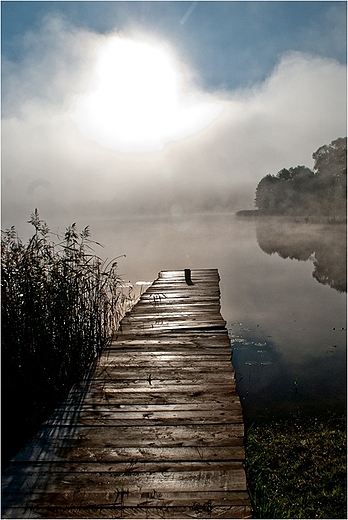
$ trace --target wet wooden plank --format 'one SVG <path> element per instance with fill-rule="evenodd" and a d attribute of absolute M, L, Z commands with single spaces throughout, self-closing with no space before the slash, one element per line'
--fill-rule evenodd
<path fill-rule="evenodd" d="M 221 518 L 250 518 L 250 507 L 246 506 L 211 506 L 209 499 L 205 504 L 201 505 L 194 502 L 192 506 L 188 507 L 171 507 L 161 506 L 157 508 L 137 506 L 133 508 L 121 505 L 121 506 L 114 505 L 109 508 L 105 506 L 97 507 L 90 507 L 86 506 L 75 508 L 70 508 L 46 507 L 48 508 L 35 507 L 38 516 L 32 516 L 32 509 L 24 508 L 10 508 L 4 518 L 109 518 L 132 518 L 137 519 L 142 518 L 146 519 L 169 518 L 177 519 L 190 518 L 212 518 L 216 519 Z"/>
<path fill-rule="evenodd" d="M 151 352 L 147 351 L 139 354 L 133 350 L 125 353 L 122 349 L 120 351 L 116 349 L 110 350 L 99 360 L 101 365 L 105 364 L 116 363 L 120 366 L 127 364 L 142 366 L 143 363 L 155 363 L 159 365 L 172 362 L 182 367 L 189 366 L 197 366 L 203 368 L 214 364 L 218 364 L 223 366 L 223 362 L 229 363 L 231 359 L 231 351 L 216 349 L 215 351 L 210 349 L 200 349 L 198 353 L 189 349 L 185 353 L 181 350 L 175 352 L 171 351 L 156 350 Z"/>
<path fill-rule="evenodd" d="M 192 424 L 169 426 L 150 426 L 146 425 L 138 426 L 68 426 L 43 427 L 36 439 L 48 442 L 52 440 L 61 440 L 65 444 L 94 447 L 99 445 L 124 447 L 131 446 L 139 447 L 146 446 L 162 447 L 179 446 L 225 446 L 242 445 L 244 432 L 243 423 L 231 423 L 226 425 L 221 423 L 216 428 L 214 424 Z"/>
<path fill-rule="evenodd" d="M 53 464 L 47 472 L 31 471 L 27 469 L 18 475 L 14 474 L 11 480 L 12 494 L 20 493 L 31 496 L 33 492 L 40 494 L 59 492 L 64 497 L 70 496 L 71 506 L 81 505 L 81 500 L 78 491 L 82 490 L 87 494 L 99 491 L 112 493 L 122 488 L 130 493 L 138 492 L 149 493 L 157 489 L 163 492 L 174 492 L 191 493 L 203 490 L 210 491 L 239 491 L 246 486 L 245 473 L 241 462 L 235 462 L 236 467 L 230 468 L 228 463 L 216 470 L 210 468 L 197 470 L 152 472 L 116 472 L 105 467 L 105 471 L 93 471 L 93 466 L 87 471 L 54 471 Z"/>
<path fill-rule="evenodd" d="M 88 425 L 92 426 L 99 425 L 127 426 L 125 425 L 140 426 L 146 421 L 149 425 L 163 425 L 170 426 L 183 424 L 220 424 L 215 421 L 211 423 L 211 413 L 205 415 L 189 412 L 180 414 L 148 413 L 143 413 L 135 414 L 124 412 L 115 412 L 103 413 L 89 412 L 91 413 L 84 412 L 82 417 L 75 417 L 75 413 L 67 414 L 63 416 L 56 416 L 48 420 L 43 424 L 53 426 L 57 425 L 66 426 L 70 425 L 71 419 L 75 419 L 78 426 Z M 239 411 L 235 413 L 220 414 L 220 422 L 228 424 L 242 419 L 242 415 Z"/>
<path fill-rule="evenodd" d="M 212 322 L 212 320 L 207 321 L 206 319 L 198 320 L 171 320 L 167 319 L 163 320 L 159 320 L 155 322 L 150 322 L 146 319 L 138 320 L 134 319 L 134 320 L 125 319 L 122 321 L 122 325 L 126 330 L 133 327 L 137 327 L 139 331 L 143 332 L 152 333 L 169 329 L 171 330 L 186 329 L 202 328 L 209 329 L 223 328 L 225 326 L 225 322 L 223 320 L 221 321 Z"/>
<path fill-rule="evenodd" d="M 236 397 L 236 399 L 218 403 L 216 401 L 200 403 L 190 404 L 163 405 L 159 404 L 145 405 L 111 405 L 110 403 L 78 406 L 68 405 L 59 409 L 54 413 L 44 423 L 44 425 L 68 426 L 72 424 L 81 425 L 111 424 L 117 426 L 153 424 L 163 425 L 184 424 L 216 424 L 238 422 L 242 421 L 242 414 L 239 401 Z"/>
<path fill-rule="evenodd" d="M 197 446 L 161 447 L 122 447 L 116 446 L 112 447 L 96 446 L 98 447 L 70 446 L 66 445 L 58 441 L 51 440 L 49 444 L 36 442 L 28 445 L 15 456 L 13 460 L 15 463 L 26 462 L 30 461 L 32 465 L 47 461 L 54 462 L 63 462 L 76 461 L 93 462 L 97 461 L 106 463 L 113 462 L 127 463 L 156 461 L 158 463 L 172 461 L 180 462 L 195 461 L 219 461 L 244 460 L 244 448 L 242 444 L 239 446 Z M 15 466 L 13 466 L 10 472 L 16 471 Z"/>
<path fill-rule="evenodd" d="M 217 424 L 239 422 L 243 418 L 237 402 L 236 402 L 218 412 L 213 413 L 213 408 L 208 410 L 170 411 L 152 411 L 148 410 L 136 411 L 129 411 L 121 408 L 117 409 L 99 410 L 93 409 L 88 411 L 83 408 L 83 413 L 76 414 L 76 410 L 72 409 L 55 413 L 44 423 L 46 426 L 51 425 L 70 426 L 73 420 L 76 425 L 102 425 L 125 426 L 129 425 L 138 426 L 142 426 L 144 421 L 148 424 L 165 425 L 194 424 Z"/>
<path fill-rule="evenodd" d="M 92 396 L 94 393 L 107 394 L 115 394 L 119 395 L 123 393 L 135 392 L 142 393 L 163 392 L 173 394 L 179 392 L 201 392 L 206 391 L 206 386 L 205 382 L 181 380 L 178 378 L 173 380 L 160 380 L 156 379 L 142 380 L 137 381 L 124 379 L 122 380 L 110 380 L 106 382 L 102 380 L 91 380 L 90 385 L 90 391 Z M 235 384 L 226 380 L 219 384 L 220 391 L 226 394 L 235 391 Z"/>
<path fill-rule="evenodd" d="M 110 379 L 114 379 L 118 378 L 122 380 L 125 379 L 148 379 L 149 374 L 152 374 L 152 379 L 168 380 L 173 377 L 173 368 L 164 364 L 159 367 L 151 367 L 152 371 L 143 366 L 139 367 L 130 365 L 126 368 L 115 363 L 111 363 L 105 366 L 98 367 L 93 375 L 93 379 L 105 379 L 106 375 Z M 193 381 L 202 380 L 206 381 L 207 377 L 212 381 L 216 380 L 218 384 L 225 376 L 231 377 L 230 367 L 221 367 L 217 364 L 208 367 L 202 366 L 201 368 L 193 366 L 182 366 L 178 365 L 175 374 L 176 377 Z"/>
<path fill-rule="evenodd" d="M 164 334 L 159 332 L 152 336 L 148 335 L 144 336 L 136 330 L 134 330 L 130 333 L 118 331 L 115 335 L 115 340 L 111 342 L 107 349 L 126 344 L 142 346 L 158 344 L 168 349 L 170 345 L 183 345 L 186 347 L 189 345 L 193 345 L 213 348 L 218 346 L 221 347 L 230 347 L 230 342 L 225 330 L 216 330 L 207 332 L 201 329 L 199 330 L 191 331 L 187 330 L 183 336 L 182 332 L 176 334 L 172 331 L 166 331 Z"/>
<path fill-rule="evenodd" d="M 192 347 L 185 350 L 182 347 L 174 352 L 174 349 L 163 350 L 162 345 L 150 351 L 137 352 L 136 349 L 130 349 L 126 352 L 115 349 L 108 349 L 101 358 L 101 360 L 110 360 L 113 355 L 115 360 L 119 360 L 119 364 L 127 361 L 132 360 L 140 366 L 143 361 L 156 361 L 156 362 L 173 360 L 179 363 L 183 363 L 195 360 L 197 364 L 209 364 L 213 362 L 219 362 L 222 360 L 217 358 L 217 356 L 223 356 L 228 362 L 231 357 L 231 351 L 224 348 L 219 349 L 203 348 L 199 347 L 199 357 Z M 210 355 L 210 359 L 206 358 Z"/>
<path fill-rule="evenodd" d="M 69 474 L 67 481 L 72 473 L 74 479 L 79 477 L 74 474 L 81 473 L 87 474 L 86 479 L 88 482 L 91 474 L 97 474 L 103 477 L 108 473 L 115 475 L 119 473 L 131 475 L 136 475 L 144 473 L 153 474 L 156 479 L 158 475 L 165 472 L 169 474 L 174 473 L 185 475 L 198 472 L 208 471 L 233 473 L 235 471 L 239 472 L 242 467 L 242 461 L 224 461 L 223 468 L 220 461 L 164 461 L 160 462 L 156 461 L 144 462 L 131 460 L 122 462 L 112 462 L 106 467 L 104 463 L 92 461 L 75 461 L 62 464 L 58 462 L 45 461 L 29 466 L 25 462 L 17 463 L 11 476 L 12 481 L 16 480 L 18 486 L 21 486 L 26 481 L 24 476 L 29 476 L 38 481 L 48 479 L 50 474 L 53 480 L 58 479 L 62 473 Z M 40 492 L 40 488 L 36 488 L 36 492 Z M 29 493 L 29 488 L 25 491 Z"/>
<path fill-rule="evenodd" d="M 142 296 L 137 305 L 122 321 L 122 327 L 85 380 L 75 387 L 64 402 L 45 423 L 39 433 L 14 458 L 3 476 L 3 518 L 204 518 L 240 518 L 250 516 L 250 504 L 243 465 L 245 455 L 243 445 L 244 425 L 231 362 L 231 348 L 224 321 L 220 314 L 219 276 L 217 270 L 192 270 L 191 275 L 193 285 L 186 285 L 184 271 L 164 271 Z"/>
<path fill-rule="evenodd" d="M 174 503 L 177 507 L 187 507 L 191 505 L 193 501 L 190 492 L 183 494 L 173 491 L 168 492 L 152 490 L 151 492 L 135 492 L 131 493 L 124 491 L 122 496 L 121 491 L 114 490 L 111 493 L 103 490 L 97 490 L 90 492 L 81 491 L 79 498 L 82 504 L 89 507 L 93 506 L 98 507 L 108 504 L 111 505 L 123 503 L 124 506 L 129 507 L 145 506 L 150 507 L 173 507 Z M 196 492 L 194 497 L 196 504 L 202 505 L 210 501 L 212 506 L 217 506 L 223 502 L 225 506 L 241 505 L 248 505 L 248 497 L 246 492 L 230 491 L 222 497 L 220 491 L 202 491 Z M 34 492 L 30 498 L 28 498 L 28 503 L 34 505 L 40 502 L 40 507 L 49 507 L 53 504 L 57 507 L 69 506 L 70 501 L 68 497 L 56 492 L 46 492 L 44 498 L 41 493 Z M 9 505 L 16 505 L 16 495 L 14 494 L 7 499 Z"/>
<path fill-rule="evenodd" d="M 77 404 L 67 404 L 57 409 L 52 415 L 52 417 L 60 413 L 79 412 L 81 409 L 87 413 L 92 411 L 99 412 L 105 412 L 120 411 L 137 413 L 150 412 L 178 413 L 179 412 L 199 412 L 199 413 L 216 411 L 217 415 L 221 410 L 229 410 L 234 407 L 240 411 L 240 402 L 238 396 L 235 396 L 234 399 L 226 399 L 219 402 L 208 399 L 202 402 L 192 402 L 191 399 L 188 403 L 174 404 L 165 404 L 165 405 L 153 403 L 149 404 L 140 404 L 128 403 L 124 405 L 111 405 L 103 403 L 93 403 L 91 406 L 84 402 Z M 215 414 L 211 414 L 211 418 L 216 418 Z"/>
<path fill-rule="evenodd" d="M 121 394 L 94 393 L 93 395 L 81 396 L 86 404 L 93 405 L 99 402 L 110 405 L 125 405 L 129 403 L 131 398 L 135 404 L 159 404 L 168 405 L 190 403 L 193 399 L 198 403 L 206 402 L 206 400 L 210 398 L 216 401 L 217 405 L 229 398 L 233 399 L 236 393 L 231 391 L 229 395 L 221 395 L 220 391 L 209 392 L 207 389 L 205 392 L 201 391 L 194 391 L 186 392 L 185 389 L 182 393 L 178 392 L 174 394 L 169 394 L 153 391 L 149 393 L 130 392 Z"/>
<path fill-rule="evenodd" d="M 216 383 L 223 391 L 226 387 L 235 389 L 235 381 L 230 382 L 228 378 L 230 374 L 227 372 L 222 372 L 220 378 L 215 372 L 200 372 L 187 369 L 186 371 L 178 367 L 175 370 L 171 364 L 170 367 L 161 366 L 157 371 L 150 364 L 143 367 L 141 373 L 137 374 L 133 366 L 129 367 L 129 374 L 124 369 L 118 374 L 115 365 L 105 365 L 100 372 L 96 373 L 94 378 L 90 382 L 90 388 L 94 390 L 106 389 L 109 384 L 115 389 L 121 386 L 120 391 L 128 391 L 131 386 L 135 392 L 141 391 L 145 388 L 149 390 L 156 390 L 167 386 L 173 388 L 173 392 L 180 391 L 180 387 L 197 387 L 191 389 L 198 392 L 200 386 L 202 391 L 206 390 L 205 382 L 207 377 L 211 377 L 211 381 Z M 104 382 L 107 377 L 109 379 L 108 383 Z M 78 394 L 78 388 L 75 393 Z"/>

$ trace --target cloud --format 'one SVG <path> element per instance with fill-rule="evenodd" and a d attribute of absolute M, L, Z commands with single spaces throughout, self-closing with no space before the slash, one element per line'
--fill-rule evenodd
<path fill-rule="evenodd" d="M 65 212 L 75 218 L 79 213 L 112 214 L 118 211 L 171 211 L 171 207 L 212 209 L 216 203 L 218 209 L 225 205 L 233 211 L 252 203 L 256 184 L 266 173 L 277 173 L 281 168 L 304 164 L 312 168 L 312 153 L 320 146 L 346 134 L 346 68 L 334 60 L 293 51 L 280 56 L 278 65 L 265 81 L 249 89 L 211 93 L 208 101 L 221 105 L 223 110 L 220 116 L 196 134 L 181 140 L 167 143 L 163 150 L 145 154 L 129 154 L 107 149 L 83 136 L 70 115 L 79 95 L 87 89 L 98 46 L 102 37 L 91 32 L 76 29 L 59 18 L 48 18 L 43 25 L 42 31 L 25 37 L 26 57 L 20 64 L 4 62 L 2 150 L 3 160 L 3 227 L 26 220 L 30 211 L 37 205 L 49 221 L 50 215 Z M 208 95 L 189 83 L 187 93 L 207 101 Z M 237 198 L 245 186 L 247 190 L 245 199 Z"/>
<path fill-rule="evenodd" d="M 279 169 L 300 164 L 312 165 L 311 155 L 320 144 L 330 142 L 332 136 L 346 134 L 346 68 L 333 60 L 293 52 L 284 54 L 268 79 L 252 89 L 241 91 L 237 95 L 232 93 L 228 106 L 228 115 L 226 119 L 226 126 L 221 137 L 225 144 L 224 148 L 228 154 L 228 144 L 235 149 L 232 160 L 237 161 L 235 171 L 240 179 L 246 176 L 257 182 L 265 173 L 276 173 Z"/>
<path fill-rule="evenodd" d="M 80 30 L 78 31 L 61 17 L 44 17 L 40 32 L 27 32 L 23 37 L 23 58 L 17 62 L 11 62 L 5 58 L 2 61 L 4 83 L 2 93 L 2 113 L 4 118 L 13 115 L 20 116 L 24 108 L 37 104 L 40 107 L 61 105 L 85 85 L 88 78 L 88 68 L 93 55 L 97 35 L 87 31 Z"/>

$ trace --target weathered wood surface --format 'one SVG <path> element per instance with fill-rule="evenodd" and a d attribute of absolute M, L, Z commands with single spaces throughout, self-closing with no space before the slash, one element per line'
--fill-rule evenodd
<path fill-rule="evenodd" d="M 46 421 L 41 430 L 13 459 L 3 476 L 2 518 L 247 518 L 251 512 L 243 465 L 244 457 L 243 439 L 244 431 L 241 407 L 236 391 L 231 361 L 230 343 L 220 311 L 219 276 L 217 270 L 193 270 L 191 274 L 193 285 L 186 284 L 184 271 L 163 271 L 123 321 L 121 329 L 84 381 L 71 391 L 63 405 Z"/>

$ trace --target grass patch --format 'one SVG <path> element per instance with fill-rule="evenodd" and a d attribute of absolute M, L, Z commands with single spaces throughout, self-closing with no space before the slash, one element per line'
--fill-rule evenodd
<path fill-rule="evenodd" d="M 8 460 L 34 432 L 65 396 L 73 384 L 81 379 L 115 332 L 122 317 L 132 303 L 131 296 L 118 275 L 116 261 L 106 262 L 94 253 L 95 242 L 90 239 L 90 232 L 88 226 L 79 233 L 74 223 L 68 227 L 63 237 L 53 235 L 36 209 L 28 222 L 36 229 L 26 245 L 20 240 L 14 227 L 2 233 L 1 248 L 2 334 L 2 461 L 5 465 Z"/>
<path fill-rule="evenodd" d="M 346 418 L 333 416 L 326 419 L 305 419 L 297 418 L 292 421 L 279 421 L 250 427 L 246 434 L 246 471 L 249 491 L 255 518 L 347 518 L 347 479 Z"/>

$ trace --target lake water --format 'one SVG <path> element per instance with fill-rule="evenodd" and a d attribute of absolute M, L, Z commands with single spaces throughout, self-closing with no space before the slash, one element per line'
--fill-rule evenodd
<path fill-rule="evenodd" d="M 299 411 L 304 414 L 320 414 L 329 411 L 342 412 L 346 411 L 346 293 L 342 291 L 346 282 L 346 226 L 292 223 L 284 219 L 238 219 L 233 214 L 185 215 L 175 207 L 172 215 L 163 217 L 129 218 L 95 222 L 90 221 L 92 237 L 105 245 L 107 250 L 97 253 L 106 258 L 126 254 L 127 258 L 119 258 L 119 272 L 127 282 L 153 281 L 160 270 L 214 268 L 219 269 L 222 311 L 230 335 L 238 390 L 241 400 L 246 423 L 273 417 L 283 417 Z"/>

